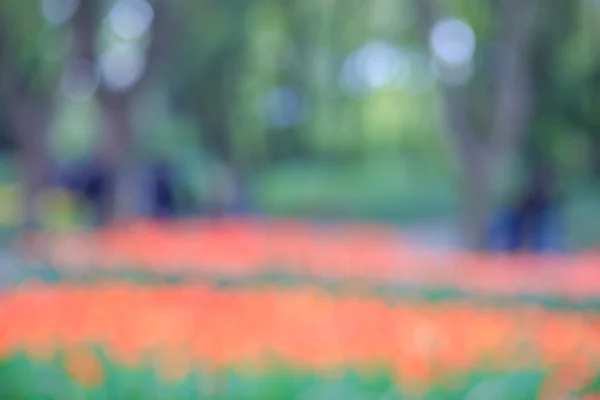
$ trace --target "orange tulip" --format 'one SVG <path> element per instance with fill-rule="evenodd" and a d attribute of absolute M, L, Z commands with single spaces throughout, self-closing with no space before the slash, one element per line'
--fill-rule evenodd
<path fill-rule="evenodd" d="M 104 370 L 100 361 L 97 357 L 91 350 L 83 348 L 78 349 L 71 349 L 65 354 L 64 365 L 65 369 L 73 380 L 88 388 L 94 388 L 100 386 L 104 380 Z"/>

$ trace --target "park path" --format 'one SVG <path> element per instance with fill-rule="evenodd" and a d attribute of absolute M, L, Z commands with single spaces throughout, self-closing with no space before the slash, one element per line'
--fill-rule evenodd
<path fill-rule="evenodd" d="M 443 219 L 441 220 L 435 220 L 407 226 L 400 226 L 399 230 L 404 239 L 413 245 L 422 246 L 438 250 L 458 250 L 462 248 L 457 220 Z"/>

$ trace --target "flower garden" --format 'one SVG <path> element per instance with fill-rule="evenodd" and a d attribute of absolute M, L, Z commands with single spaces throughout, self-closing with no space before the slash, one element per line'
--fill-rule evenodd
<path fill-rule="evenodd" d="M 225 220 L 180 222 L 163 225 L 140 222 L 124 228 L 109 228 L 91 233 L 40 235 L 29 238 L 30 253 L 39 261 L 28 266 L 31 279 L 0 295 L 0 399 L 443 399 L 591 399 L 600 394 L 600 301 L 599 256 L 593 253 L 570 256 L 509 256 L 447 253 L 407 246 L 397 233 L 386 228 L 354 225 L 316 225 L 294 221 Z"/>

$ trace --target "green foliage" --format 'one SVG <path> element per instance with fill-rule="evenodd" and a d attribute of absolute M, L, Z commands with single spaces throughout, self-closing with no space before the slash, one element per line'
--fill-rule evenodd
<path fill-rule="evenodd" d="M 65 31 L 59 27 L 48 27 L 41 13 L 39 2 L 32 0 L 6 0 L 0 6 L 0 22 L 3 26 L 3 50 L 4 54 L 0 56 L 0 66 L 9 70 L 11 79 L 19 79 L 21 84 L 34 92 L 45 95 L 51 94 L 55 87 L 54 83 L 61 72 L 67 45 Z"/>
<path fill-rule="evenodd" d="M 0 361 L 0 396 L 4 398 L 18 400 L 36 400 L 60 398 L 73 400 L 85 398 L 83 389 L 72 381 L 60 366 L 50 364 L 34 362 L 22 353 L 9 359 Z"/>
<path fill-rule="evenodd" d="M 79 161 L 88 157 L 93 154 L 94 150 L 101 144 L 103 121 L 100 110 L 97 103 L 91 100 L 84 102 L 75 102 L 65 101 L 59 104 L 50 137 L 51 139 L 50 143 L 53 156 L 62 161 Z"/>
<path fill-rule="evenodd" d="M 212 373 L 201 367 L 196 370 L 191 370 L 183 380 L 169 382 L 161 378 L 160 372 L 150 362 L 131 370 L 109 360 L 104 354 L 99 354 L 106 376 L 99 387 L 87 387 L 73 380 L 66 371 L 59 355 L 50 363 L 39 362 L 20 354 L 0 362 L 0 395 L 11 400 L 72 399 L 174 400 L 209 399 L 268 400 L 349 398 L 366 400 L 391 399 L 471 400 L 480 398 L 504 400 L 532 400 L 538 398 L 540 387 L 546 378 L 544 372 L 532 370 L 493 372 L 480 369 L 446 377 L 416 390 L 413 385 L 402 379 L 397 383 L 388 369 L 368 369 L 361 370 L 341 369 L 336 372 L 322 373 L 304 371 L 285 364 L 279 364 L 268 370 L 250 372 L 241 367 Z M 584 389 L 586 393 L 593 393 L 594 384 Z"/>

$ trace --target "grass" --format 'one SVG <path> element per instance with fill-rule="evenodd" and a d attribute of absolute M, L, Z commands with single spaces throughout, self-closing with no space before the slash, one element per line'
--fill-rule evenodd
<path fill-rule="evenodd" d="M 426 217 L 445 216 L 457 209 L 459 199 L 455 182 L 431 166 L 420 163 L 409 163 L 401 158 L 392 160 L 386 159 L 344 166 L 308 164 L 288 165 L 268 171 L 252 183 L 252 195 L 260 210 L 272 215 L 299 216 L 310 218 L 386 220 L 408 221 Z"/>

